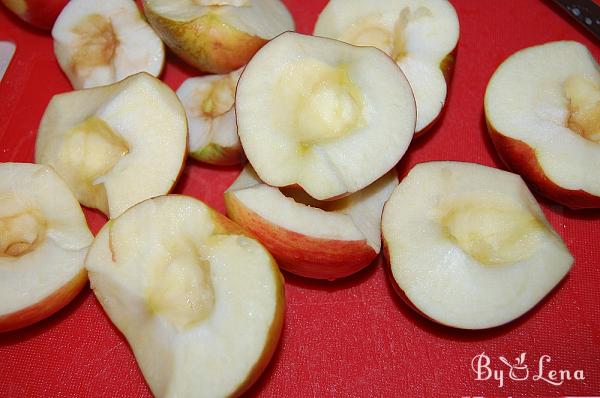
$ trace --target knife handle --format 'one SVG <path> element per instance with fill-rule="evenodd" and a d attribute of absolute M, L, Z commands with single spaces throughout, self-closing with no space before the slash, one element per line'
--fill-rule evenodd
<path fill-rule="evenodd" d="M 592 0 L 552 0 L 585 28 L 592 33 L 597 40 L 600 40 L 600 7 Z"/>

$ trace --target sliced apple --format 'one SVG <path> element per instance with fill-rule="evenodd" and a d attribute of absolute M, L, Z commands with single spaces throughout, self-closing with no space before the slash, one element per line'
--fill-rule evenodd
<path fill-rule="evenodd" d="M 51 168 L 41 165 L 21 163 L 0 163 L 0 332 L 13 330 L 30 325 L 51 315 L 65 306 L 80 292 L 87 282 L 87 274 L 84 268 L 84 259 L 93 238 L 79 205 L 69 188 Z"/>
<path fill-rule="evenodd" d="M 212 75 L 190 78 L 184 81 L 178 90 L 177 94 L 185 108 L 189 127 L 189 152 L 193 158 L 206 163 L 218 165 L 235 165 L 240 163 L 242 159 L 242 150 L 237 132 L 237 128 L 234 104 L 236 87 L 242 70 L 238 70 L 229 74 L 223 75 Z"/>
<path fill-rule="evenodd" d="M 561 41 L 528 48 L 517 52 L 500 65 L 488 85 L 485 97 L 485 112 L 491 137 L 499 154 L 511 169 L 520 174 L 546 196 L 571 208 L 600 208 L 600 177 L 594 170 L 600 169 L 600 67 L 587 48 L 578 42 Z"/>
<path fill-rule="evenodd" d="M 183 166 L 187 150 L 187 126 L 185 112 L 175 93 L 159 80 L 146 73 L 140 73 L 113 85 L 72 92 L 55 96 L 51 101 L 43 116 L 36 140 L 36 162 L 53 166 L 73 191 L 82 205 L 98 209 L 111 218 L 116 217 L 131 206 L 148 198 L 167 193 L 173 186 Z"/>
<path fill-rule="evenodd" d="M 236 181 L 225 193 L 225 201 L 229 217 L 250 231 L 273 255 L 283 269 L 298 275 L 311 278 L 332 280 L 348 276 L 357 272 L 369 265 L 381 250 L 381 239 L 380 222 L 383 205 L 399 182 L 394 170 L 390 172 L 370 186 L 352 195 L 336 201 L 320 202 L 313 199 L 300 190 L 289 189 L 283 191 L 265 184 L 261 181 L 250 166 L 246 166 Z"/>
<path fill-rule="evenodd" d="M 573 258 L 559 236 L 552 228 L 526 185 L 518 175 L 475 164 L 455 162 L 432 162 L 416 165 L 401 183 L 385 206 L 382 221 L 383 238 L 394 284 L 403 299 L 427 317 L 442 324 L 463 329 L 479 329 L 495 327 L 516 319 L 534 306 L 556 286 L 569 270 L 573 262 Z"/>
<path fill-rule="evenodd" d="M 392 169 L 405 153 L 413 137 L 416 115 L 414 98 L 409 84 L 398 66 L 381 51 L 371 47 L 358 47 L 334 40 L 285 32 L 261 49 L 247 66 L 241 76 L 236 94 L 236 109 L 239 135 L 245 154 L 261 180 L 272 186 L 279 187 L 298 185 L 314 198 L 320 200 L 332 200 L 363 189 Z"/>
<path fill-rule="evenodd" d="M 165 56 L 163 42 L 142 17 L 134 1 L 130 0 L 104 0 L 100 1 L 80 0 L 71 0 L 59 15 L 52 31 L 55 52 L 58 62 L 75 89 L 88 88 L 111 84 L 140 72 L 146 72 L 158 77 L 162 70 Z"/>
<path fill-rule="evenodd" d="M 284 309 L 283 279 L 272 257 L 257 241 L 247 236 L 240 227 L 194 198 L 182 196 L 163 196 L 142 202 L 104 226 L 95 238 L 86 261 L 92 287 L 98 299 L 112 321 L 125 336 L 154 395 L 160 397 L 205 397 L 238 396 L 254 382 L 266 366 L 277 344 L 283 323 Z"/>
<path fill-rule="evenodd" d="M 223 74 L 231 72 L 245 65 L 256 52 L 260 48 L 270 40 L 284 31 L 294 31 L 294 22 L 288 10 L 280 0 L 143 0 L 144 11 L 150 23 L 171 50 L 186 62 L 204 72 Z"/>
<path fill-rule="evenodd" d="M 38 28 L 46 30 L 51 30 L 55 21 L 63 8 L 67 4 L 69 0 L 0 0 L 0 3 L 4 4 L 7 8 L 17 15 L 22 20 Z"/>
<path fill-rule="evenodd" d="M 393 58 L 402 69 L 413 89 L 417 107 L 416 134 L 422 133 L 436 121 L 443 108 L 455 61 L 456 49 L 459 36 L 459 22 L 456 12 L 448 0 L 380 0 L 374 1 L 352 0 L 331 0 L 319 16 L 314 32 L 315 35 L 337 39 L 356 45 L 377 47 Z"/>

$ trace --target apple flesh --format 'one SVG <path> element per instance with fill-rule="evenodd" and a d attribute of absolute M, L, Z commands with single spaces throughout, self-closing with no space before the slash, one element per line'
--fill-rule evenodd
<path fill-rule="evenodd" d="M 429 162 L 415 166 L 394 192 L 384 208 L 382 220 L 382 233 L 392 279 L 402 298 L 427 317 L 442 324 L 462 329 L 481 329 L 494 327 L 510 322 L 528 311 L 553 289 L 568 272 L 573 262 L 573 258 L 559 236 L 547 221 L 539 206 L 519 175 L 475 164 L 455 162 Z"/>
<path fill-rule="evenodd" d="M 320 202 L 313 199 L 300 190 L 281 190 L 267 185 L 261 182 L 250 166 L 246 166 L 238 178 L 225 194 L 225 201 L 229 217 L 248 230 L 271 252 L 283 269 L 298 275 L 311 278 L 332 280 L 352 275 L 369 265 L 381 250 L 381 239 L 380 222 L 383 205 L 399 182 L 393 170 L 367 188 L 345 198 L 336 201 Z"/>
<path fill-rule="evenodd" d="M 175 93 L 162 82 L 146 73 L 140 73 L 112 85 L 72 92 L 55 96 L 47 107 L 41 122 L 36 141 L 36 163 L 51 165 L 67 183 L 82 205 L 98 209 L 111 218 L 116 217 L 131 206 L 148 198 L 168 193 L 175 183 L 182 169 L 187 151 L 187 126 L 185 112 Z"/>
<path fill-rule="evenodd" d="M 101 1 L 71 0 L 60 14 L 52 31 L 54 42 L 54 49 L 58 62 L 75 89 L 89 88 L 112 84 L 139 72 L 146 72 L 158 77 L 163 69 L 165 55 L 162 41 L 142 17 L 135 3 L 130 0 L 105 0 Z"/>
<path fill-rule="evenodd" d="M 416 118 L 416 108 L 411 88 L 399 67 L 381 51 L 371 47 L 357 47 L 336 40 L 302 35 L 289 32 L 281 35 L 261 49 L 243 71 L 236 93 L 236 110 L 239 136 L 246 156 L 262 181 L 274 187 L 299 186 L 316 200 L 333 200 L 361 190 L 391 170 L 403 156 L 413 138 Z"/>
<path fill-rule="evenodd" d="M 51 30 L 59 14 L 68 2 L 68 0 L 0 0 L 0 2 L 4 5 L 22 20 L 38 28 L 46 30 Z"/>
<path fill-rule="evenodd" d="M 189 127 L 189 150 L 190 156 L 202 162 L 217 165 L 236 165 L 242 162 L 242 149 L 237 132 L 237 128 L 234 104 L 236 87 L 242 70 L 238 70 L 226 75 L 212 75 L 190 78 L 184 81 L 178 90 L 177 94 L 185 108 Z"/>
<path fill-rule="evenodd" d="M 86 261 L 92 289 L 111 320 L 127 339 L 145 378 L 155 396 L 199 397 L 238 396 L 254 382 L 265 368 L 276 347 L 283 324 L 284 308 L 283 280 L 276 264 L 266 249 L 234 223 L 194 198 L 182 196 L 161 196 L 138 204 L 104 226 L 95 238 Z"/>
<path fill-rule="evenodd" d="M 376 47 L 384 51 L 399 65 L 409 81 L 414 93 L 417 107 L 416 135 L 425 132 L 439 117 L 444 106 L 454 66 L 457 45 L 459 37 L 459 22 L 456 12 L 448 0 L 383 0 L 373 1 L 351 0 L 331 0 L 319 16 L 314 32 L 316 36 L 330 37 L 355 45 Z"/>
<path fill-rule="evenodd" d="M 245 65 L 259 49 L 271 39 L 283 32 L 294 30 L 294 22 L 289 12 L 283 3 L 278 0 L 143 0 L 144 12 L 148 20 L 170 49 L 186 62 L 204 72 L 224 74 L 234 71 Z"/>
<path fill-rule="evenodd" d="M 578 42 L 561 41 L 528 48 L 515 53 L 500 65 L 489 82 L 485 97 L 485 112 L 491 138 L 500 156 L 512 170 L 520 174 L 542 194 L 555 201 L 572 208 L 600 208 L 600 176 L 589 171 L 600 169 L 600 68 L 587 48 Z"/>
<path fill-rule="evenodd" d="M 52 169 L 46 166 L 21 163 L 1 163 L 0 168 L 0 332 L 10 331 L 30 325 L 51 315 L 65 306 L 80 292 L 87 282 L 87 274 L 84 268 L 84 259 L 93 238 L 79 205 L 68 187 Z"/>

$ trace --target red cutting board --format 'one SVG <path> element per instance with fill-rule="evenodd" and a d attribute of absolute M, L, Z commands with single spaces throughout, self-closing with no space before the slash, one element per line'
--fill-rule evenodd
<path fill-rule="evenodd" d="M 379 261 L 356 276 L 334 283 L 313 282 L 286 274 L 287 312 L 282 340 L 270 365 L 248 396 L 327 397 L 471 396 L 476 395 L 515 396 L 600 395 L 600 211 L 571 211 L 539 198 L 549 219 L 577 259 L 572 272 L 543 302 L 523 317 L 503 327 L 485 331 L 461 331 L 439 326 L 417 315 L 396 296 Z M 488 80 L 499 63 L 514 52 L 525 47 L 561 39 L 577 40 L 588 46 L 598 59 L 600 52 L 596 42 L 546 0 L 452 0 L 462 24 L 456 69 L 444 116 L 429 135 L 415 142 L 398 167 L 403 176 L 417 162 L 440 159 L 470 161 L 503 168 L 486 134 L 483 111 L 483 95 Z M 0 398 L 35 397 L 144 397 L 151 396 L 127 343 L 109 321 L 88 288 L 67 307 L 49 319 L 22 330 L 0 335 Z M 9 39 L 17 43 L 17 53 L 0 88 L 0 161 L 32 162 L 36 129 L 46 106 L 52 95 L 70 90 L 70 85 L 58 67 L 52 52 L 52 39 L 46 34 L 31 30 L 0 8 L 0 40 Z M 190 160 L 175 192 L 196 196 L 223 212 L 223 193 L 241 169 L 208 167 Z M 326 0 L 284 0 L 293 13 L 299 32 L 310 33 Z M 502 387 L 497 380 L 478 380 L 471 368 L 472 358 L 483 353 L 490 357 L 490 369 L 505 372 Z M 163 78 L 173 89 L 195 72 L 170 55 Z M 502 355 L 512 362 L 523 352 L 530 372 L 527 380 L 510 380 L 507 367 L 497 358 Z M 550 370 L 571 371 L 571 379 L 557 386 L 537 377 L 540 357 L 543 361 L 543 376 L 548 379 Z M 99 213 L 86 211 L 94 233 L 106 220 Z M 574 380 L 575 371 L 579 371 L 585 380 Z"/>

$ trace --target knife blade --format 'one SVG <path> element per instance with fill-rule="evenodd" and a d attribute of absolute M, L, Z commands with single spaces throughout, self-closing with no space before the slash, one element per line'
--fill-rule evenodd
<path fill-rule="evenodd" d="M 558 6 L 564 10 L 574 19 L 590 32 L 598 40 L 600 40 L 600 7 L 594 0 L 553 0 Z"/>
<path fill-rule="evenodd" d="M 0 41 L 0 82 L 1 82 L 10 63 L 16 51 L 16 47 L 14 43 L 6 41 Z"/>

